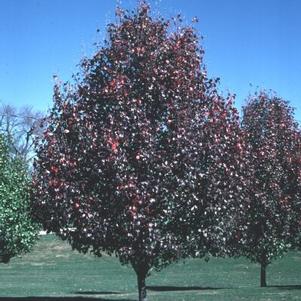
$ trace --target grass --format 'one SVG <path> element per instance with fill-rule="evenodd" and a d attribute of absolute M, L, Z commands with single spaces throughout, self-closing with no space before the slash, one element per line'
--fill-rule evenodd
<path fill-rule="evenodd" d="M 6 300 L 65 301 L 73 300 L 88 301 L 120 301 L 129 301 L 137 299 L 136 276 L 130 267 L 120 265 L 118 259 L 107 256 L 97 258 L 91 255 L 83 255 L 71 250 L 68 245 L 51 235 L 42 237 L 32 252 L 20 258 L 14 258 L 9 265 L 0 264 L 0 301 Z M 259 266 L 248 262 L 244 259 L 229 259 L 213 258 L 207 263 L 202 260 L 188 260 L 184 263 L 178 263 L 170 266 L 159 273 L 153 273 L 147 280 L 149 301 L 242 301 L 246 300 L 257 301 L 280 301 L 301 300 L 301 253 L 291 252 L 281 259 L 273 263 L 268 269 L 267 279 L 269 287 L 265 288 L 259 288 Z"/>

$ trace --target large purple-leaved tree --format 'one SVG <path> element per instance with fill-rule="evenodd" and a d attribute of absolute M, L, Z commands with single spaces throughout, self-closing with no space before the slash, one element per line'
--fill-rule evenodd
<path fill-rule="evenodd" d="M 191 135 L 193 130 L 188 109 L 195 100 L 214 101 L 215 82 L 207 79 L 202 62 L 203 51 L 199 48 L 197 35 L 191 27 L 183 27 L 172 32 L 170 22 L 160 18 L 152 18 L 147 5 L 143 1 L 135 12 L 117 10 L 118 22 L 108 26 L 108 41 L 93 57 L 82 60 L 82 71 L 76 78 L 76 83 L 72 86 L 66 83 L 62 88 L 58 83 L 54 90 L 54 106 L 50 115 L 44 137 L 37 146 L 37 157 L 34 167 L 32 207 L 34 214 L 46 229 L 69 241 L 72 247 L 82 252 L 90 250 L 99 257 L 103 251 L 117 256 L 122 263 L 131 264 L 137 275 L 139 295 L 139 300 L 146 300 L 145 279 L 153 268 L 159 269 L 178 258 L 182 239 L 174 229 L 175 219 L 174 208 L 183 196 L 181 184 L 186 173 L 181 172 L 183 139 L 186 129 Z M 196 145 L 196 150 L 190 147 L 187 152 L 201 151 L 202 145 Z M 184 193 L 191 194 L 187 185 Z M 235 141 L 232 147 L 240 147 Z M 199 104 L 194 108 L 200 110 Z"/>
<path fill-rule="evenodd" d="M 139 295 L 139 300 L 146 300 L 145 279 L 153 268 L 159 269 L 180 257 L 191 256 L 203 257 L 209 254 L 217 255 L 226 254 L 232 241 L 240 239 L 238 228 L 245 209 L 242 204 L 247 199 L 246 188 L 250 179 L 245 176 L 245 147 L 237 112 L 232 103 L 232 95 L 224 98 L 217 93 L 216 81 L 208 79 L 202 62 L 203 50 L 199 48 L 198 38 L 193 28 L 184 26 L 173 31 L 169 21 L 151 17 L 148 6 L 143 2 L 135 12 L 118 10 L 118 22 L 108 26 L 108 41 L 93 57 L 82 60 L 82 72 L 77 76 L 75 85 L 64 84 L 63 89 L 57 84 L 54 90 L 54 105 L 43 140 L 37 145 L 32 202 L 34 214 L 48 231 L 53 231 L 63 238 L 68 240 L 74 248 L 82 252 L 91 251 L 99 257 L 103 251 L 116 255 L 122 263 L 131 264 L 137 275 Z"/>

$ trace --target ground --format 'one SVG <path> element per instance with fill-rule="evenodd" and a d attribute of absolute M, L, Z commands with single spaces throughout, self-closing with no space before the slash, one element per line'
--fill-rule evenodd
<path fill-rule="evenodd" d="M 31 253 L 13 259 L 9 265 L 0 264 L 0 301 L 6 300 L 65 301 L 73 300 L 90 301 L 127 301 L 135 301 L 137 297 L 136 277 L 131 268 L 126 266 L 121 266 L 116 258 L 105 256 L 98 258 L 91 255 L 83 255 L 71 250 L 68 245 L 51 235 L 47 235 L 42 237 Z M 244 259 L 229 259 L 213 258 L 207 264 L 205 261 L 196 259 L 171 265 L 159 273 L 153 273 L 147 280 L 149 301 L 247 301 L 280 301 L 301 300 L 301 253 L 291 252 L 281 259 L 276 261 L 268 268 L 267 277 L 269 288 L 259 288 L 259 266 L 251 263 Z"/>

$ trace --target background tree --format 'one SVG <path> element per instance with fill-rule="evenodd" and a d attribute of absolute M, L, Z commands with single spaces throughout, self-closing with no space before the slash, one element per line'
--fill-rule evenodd
<path fill-rule="evenodd" d="M 33 159 L 34 155 L 34 141 L 35 137 L 40 137 L 43 131 L 42 123 L 44 116 L 41 112 L 35 111 L 31 108 L 27 106 L 19 109 L 13 106 L 9 105 L 2 104 L 0 108 L 0 131 L 6 138 L 9 150 L 11 156 L 16 156 L 22 159 L 28 166 L 30 169 Z"/>
<path fill-rule="evenodd" d="M 246 214 L 246 230 L 242 234 L 242 253 L 253 261 L 261 264 L 261 286 L 266 286 L 266 268 L 272 261 L 286 251 L 290 233 L 290 226 L 293 212 L 292 204 L 299 198 L 298 189 L 298 181 L 295 170 L 295 164 L 298 129 L 298 125 L 294 119 L 293 110 L 286 101 L 276 96 L 271 95 L 261 92 L 250 98 L 243 110 L 242 128 L 246 136 L 248 168 L 251 173 L 252 182 L 249 191 L 251 201 Z"/>
<path fill-rule="evenodd" d="M 11 257 L 15 256 L 21 253 L 29 251 L 34 242 L 37 237 L 37 227 L 31 218 L 29 206 L 29 180 L 26 166 L 23 161 L 16 157 L 10 158 L 8 146 L 2 134 L 0 136 L 0 262 L 8 263 Z"/>
<path fill-rule="evenodd" d="M 82 73 L 76 77 L 76 86 L 65 84 L 63 90 L 56 84 L 54 94 L 54 106 L 44 138 L 38 146 L 33 185 L 33 207 L 34 213 L 48 231 L 53 231 L 63 238 L 68 240 L 74 248 L 82 252 L 90 250 L 99 257 L 102 251 L 115 254 L 121 262 L 131 264 L 137 275 L 139 294 L 139 300 L 146 300 L 145 280 L 152 268 L 159 269 L 176 259 L 179 253 L 180 241 L 171 229 L 174 224 L 173 210 L 182 195 L 179 191 L 179 185 L 183 180 L 179 167 L 182 150 L 176 144 L 182 142 L 183 131 L 189 117 L 187 109 L 194 101 L 202 98 L 212 85 L 214 91 L 214 82 L 207 79 L 202 66 L 203 51 L 198 48 L 198 39 L 193 29 L 188 26 L 172 32 L 169 21 L 151 18 L 148 5 L 142 2 L 137 11 L 129 12 L 117 11 L 119 21 L 115 24 L 110 24 L 108 28 L 108 42 L 90 59 L 84 59 L 82 63 Z"/>

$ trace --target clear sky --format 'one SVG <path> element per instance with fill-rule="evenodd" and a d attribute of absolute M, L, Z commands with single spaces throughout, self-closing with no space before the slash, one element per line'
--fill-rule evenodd
<path fill-rule="evenodd" d="M 296 108 L 296 117 L 301 122 L 301 0 L 154 0 L 149 2 L 155 13 L 168 17 L 181 13 L 188 24 L 195 15 L 200 21 L 195 25 L 204 39 L 202 43 L 205 50 L 205 61 L 209 75 L 221 78 L 220 91 L 237 93 L 236 105 L 240 108 L 247 96 L 258 87 L 275 90 L 277 94 L 290 101 L 292 106 Z M 71 75 L 78 70 L 77 65 L 83 56 L 93 54 L 95 49 L 93 43 L 102 41 L 106 34 L 105 25 L 114 21 L 114 13 L 117 1 L 105 0 L 0 0 L 0 101 L 18 106 L 30 105 L 37 110 L 45 110 L 51 106 L 52 100 L 53 74 L 57 75 L 64 81 L 71 79 Z M 137 4 L 137 0 L 120 0 L 121 7 L 132 8 Z"/>

